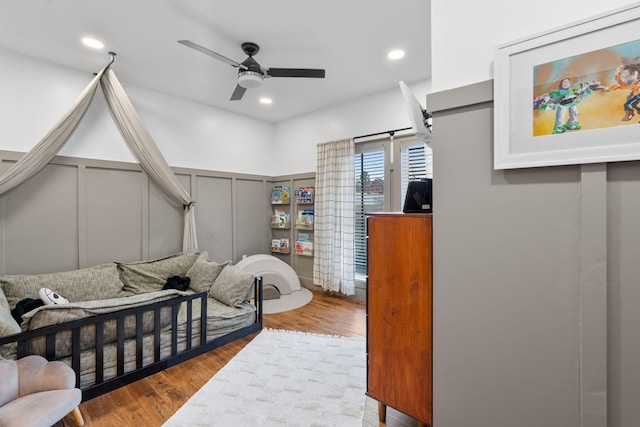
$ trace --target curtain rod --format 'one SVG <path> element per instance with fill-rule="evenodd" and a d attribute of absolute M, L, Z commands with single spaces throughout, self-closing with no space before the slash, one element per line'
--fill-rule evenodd
<path fill-rule="evenodd" d="M 411 127 L 406 127 L 408 128 L 404 128 L 392 130 L 381 132 L 364 135 L 354 137 L 353 140 L 358 139 L 381 135 L 388 134 L 392 136 L 397 132 L 414 129 Z"/>

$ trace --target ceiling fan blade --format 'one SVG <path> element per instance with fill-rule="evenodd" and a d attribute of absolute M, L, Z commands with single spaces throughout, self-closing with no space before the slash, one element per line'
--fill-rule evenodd
<path fill-rule="evenodd" d="M 246 91 L 246 88 L 243 87 L 238 84 L 235 89 L 230 99 L 230 100 L 234 101 L 236 100 L 240 100 L 243 96 Z"/>
<path fill-rule="evenodd" d="M 309 69 L 287 68 L 269 68 L 266 70 L 268 76 L 273 77 L 293 77 L 316 78 L 325 78 L 325 69 Z"/>
<path fill-rule="evenodd" d="M 194 49 L 200 52 L 215 58 L 237 68 L 247 69 L 248 68 L 244 65 L 226 57 L 220 54 L 202 46 L 195 43 L 189 40 L 179 40 L 177 42 Z"/>

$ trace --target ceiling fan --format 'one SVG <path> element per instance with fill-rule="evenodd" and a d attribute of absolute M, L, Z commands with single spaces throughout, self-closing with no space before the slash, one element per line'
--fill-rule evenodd
<path fill-rule="evenodd" d="M 325 78 L 325 69 L 283 68 L 271 68 L 263 67 L 252 57 L 259 52 L 259 47 L 256 43 L 250 42 L 241 43 L 242 50 L 249 56 L 243 62 L 239 63 L 207 48 L 188 40 L 178 40 L 179 43 L 192 48 L 200 52 L 213 57 L 238 69 L 238 81 L 236 87 L 231 96 L 230 100 L 240 100 L 244 94 L 247 88 L 256 88 L 261 86 L 264 78 L 275 77 L 292 77 L 315 78 Z"/>

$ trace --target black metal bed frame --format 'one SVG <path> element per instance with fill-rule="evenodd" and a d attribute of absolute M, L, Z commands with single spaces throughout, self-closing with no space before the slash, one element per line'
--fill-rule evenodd
<path fill-rule="evenodd" d="M 83 402 L 133 382 L 258 331 L 262 329 L 262 277 L 257 277 L 254 283 L 254 297 L 256 312 L 254 323 L 207 342 L 207 292 L 175 297 L 167 300 L 112 312 L 23 332 L 0 338 L 0 346 L 17 342 L 17 359 L 31 354 L 30 343 L 34 338 L 45 337 L 45 359 L 56 360 L 55 350 L 57 334 L 66 331 L 71 331 L 71 366 L 76 373 L 76 386 L 80 386 L 81 358 L 81 344 L 80 337 L 81 329 L 91 325 L 95 326 L 95 383 L 82 388 Z M 117 351 L 116 376 L 105 380 L 103 376 L 104 370 L 104 324 L 111 320 L 116 320 L 116 347 Z M 136 331 L 135 338 L 135 351 L 136 369 L 125 373 L 125 318 L 129 316 L 135 316 Z M 167 357 L 161 357 L 160 340 L 161 329 L 160 314 L 164 307 L 171 307 L 171 354 Z M 186 349 L 178 353 L 178 311 L 182 303 L 186 303 L 187 310 L 186 331 Z M 201 331 L 199 343 L 192 345 L 193 304 L 199 300 L 201 310 L 200 321 Z M 143 337 L 153 333 L 153 363 L 143 366 Z M 143 315 L 153 311 L 154 324 L 151 332 L 143 333 Z"/>

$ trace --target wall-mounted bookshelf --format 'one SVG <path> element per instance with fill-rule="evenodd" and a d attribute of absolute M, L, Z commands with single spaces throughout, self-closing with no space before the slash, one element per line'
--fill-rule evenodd
<path fill-rule="evenodd" d="M 300 187 L 294 191 L 294 199 L 296 204 L 313 204 L 314 200 L 315 192 L 314 187 Z"/>
<path fill-rule="evenodd" d="M 290 214 L 286 210 L 277 208 L 273 210 L 271 222 L 271 228 L 280 229 L 290 229 Z"/>
<path fill-rule="evenodd" d="M 286 262 L 294 268 L 302 284 L 313 286 L 313 267 L 314 253 L 313 248 L 315 216 L 315 174 L 301 174 L 284 177 L 272 181 L 267 194 L 270 206 L 271 254 Z"/>
<path fill-rule="evenodd" d="M 294 199 L 296 207 L 296 212 L 295 227 L 297 231 L 297 235 L 295 243 L 295 251 L 296 255 L 304 256 L 308 257 L 313 256 L 313 246 L 314 212 L 315 191 L 314 187 L 299 187 L 294 192 Z"/>
<path fill-rule="evenodd" d="M 290 248 L 289 239 L 287 238 L 282 238 L 278 239 L 272 239 L 271 250 L 271 252 L 283 254 L 289 254 L 290 252 Z"/>
<path fill-rule="evenodd" d="M 271 205 L 288 205 L 291 199 L 290 196 L 291 192 L 290 191 L 290 186 L 285 186 L 279 185 L 273 187 L 271 194 Z"/>
<path fill-rule="evenodd" d="M 290 240 L 289 231 L 291 227 L 291 218 L 290 207 L 291 195 L 290 186 L 284 185 L 275 185 L 271 191 L 271 199 L 272 213 L 270 226 L 272 230 L 271 252 L 277 254 L 290 254 Z"/>
<path fill-rule="evenodd" d="M 313 256 L 313 241 L 309 240 L 309 233 L 298 233 L 298 236 L 295 242 L 295 251 L 296 255 L 309 256 Z"/>
<path fill-rule="evenodd" d="M 297 209 L 297 217 L 295 221 L 295 228 L 298 230 L 313 231 L 314 227 L 314 209 Z"/>

